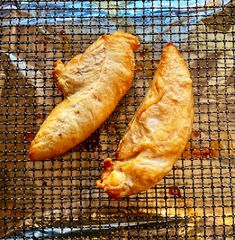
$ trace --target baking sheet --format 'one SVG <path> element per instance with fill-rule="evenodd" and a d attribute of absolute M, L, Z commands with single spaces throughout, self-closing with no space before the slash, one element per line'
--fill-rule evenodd
<path fill-rule="evenodd" d="M 234 222 L 234 188 L 235 178 L 233 145 L 234 137 L 234 36 L 233 3 L 228 1 L 82 1 L 39 1 L 8 1 L 1 3 L 1 17 L 0 108 L 0 195 L 0 235 L 5 236 L 16 231 L 19 237 L 34 237 L 69 236 L 74 234 L 80 236 L 116 236 L 122 234 L 123 238 L 136 235 L 157 237 L 193 236 L 202 237 L 215 235 L 219 236 L 232 234 Z M 171 173 L 167 176 L 154 188 L 145 193 L 118 202 L 108 198 L 106 194 L 95 187 L 95 182 L 99 177 L 102 167 L 102 159 L 112 154 L 147 90 L 160 57 L 162 47 L 168 41 L 173 41 L 181 50 L 188 63 L 193 80 L 195 103 L 195 120 L 192 137 L 182 157 L 176 164 Z M 137 35 L 142 43 L 141 49 L 136 54 L 136 74 L 133 86 L 112 115 L 89 139 L 62 157 L 52 160 L 33 162 L 28 159 L 29 145 L 40 125 L 51 110 L 63 97 L 54 84 L 52 77 L 53 63 L 60 58 L 67 61 L 73 56 L 83 51 L 101 34 L 114 32 L 117 28 Z"/>

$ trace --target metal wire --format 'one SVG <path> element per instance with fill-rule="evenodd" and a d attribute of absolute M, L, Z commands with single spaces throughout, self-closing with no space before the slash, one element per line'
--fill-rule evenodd
<path fill-rule="evenodd" d="M 103 5 L 102 1 L 96 1 L 96 7 L 88 9 L 85 5 L 77 9 L 73 0 L 69 6 L 65 0 L 60 8 L 63 13 L 70 11 L 70 23 L 47 12 L 43 23 L 39 21 L 39 8 L 29 6 L 35 1 L 28 1 L 28 6 L 24 5 L 19 11 L 36 11 L 36 24 L 30 25 L 31 15 L 18 15 L 15 11 L 2 17 L 2 21 L 9 21 L 11 26 L 0 26 L 1 44 L 0 75 L 4 81 L 4 85 L 0 85 L 0 188 L 0 235 L 6 240 L 10 235 L 14 238 L 21 236 L 22 239 L 33 238 L 70 238 L 74 237 L 120 239 L 160 238 L 165 239 L 184 239 L 234 237 L 234 186 L 235 181 L 234 162 L 234 155 L 231 143 L 235 131 L 231 116 L 234 112 L 234 87 L 234 81 L 228 81 L 235 76 L 231 74 L 231 64 L 234 60 L 234 38 L 227 38 L 228 29 L 233 28 L 234 8 L 232 4 L 226 6 L 216 6 L 214 0 L 212 6 L 203 9 L 214 9 L 214 14 L 207 15 L 208 19 L 200 21 L 200 8 L 190 6 L 190 1 L 186 1 L 187 7 L 184 13 L 186 24 L 195 30 L 185 38 L 185 33 L 178 31 L 176 40 L 173 26 L 166 31 L 168 24 L 164 20 L 167 16 L 169 20 L 180 9 L 172 7 L 167 14 L 164 10 L 164 1 L 160 1 L 160 33 L 155 33 L 154 11 L 148 21 L 138 22 L 137 11 L 145 11 L 147 7 L 134 6 L 132 18 L 128 16 L 128 1 L 122 1 L 125 14 L 120 18 L 114 13 L 119 7 L 119 1 L 108 1 L 106 6 L 107 16 L 102 15 Z M 161 183 L 148 192 L 117 202 L 108 198 L 103 192 L 95 187 L 95 183 L 102 169 L 102 160 L 106 156 L 111 156 L 147 90 L 155 69 L 154 65 L 159 59 L 166 35 L 181 49 L 192 73 L 195 101 L 195 121 L 194 132 L 185 154 L 178 162 L 170 175 L 166 176 Z M 30 142 L 48 113 L 63 97 L 58 91 L 51 78 L 53 63 L 59 58 L 66 61 L 87 48 L 100 34 L 113 32 L 115 28 L 131 31 L 141 38 L 142 47 L 136 54 L 136 77 L 132 88 L 126 95 L 109 119 L 86 141 L 72 150 L 64 157 L 60 157 L 56 160 L 47 160 L 40 162 L 29 162 L 28 151 Z M 27 19 L 26 27 L 22 28 L 13 22 L 17 18 Z M 90 12 L 95 11 L 99 15 L 95 18 L 85 16 L 86 11 Z M 77 18 L 75 12 L 84 11 L 84 17 Z M 180 23 L 175 22 L 174 27 L 180 29 Z M 154 2 L 147 10 L 154 10 Z M 50 2 L 43 1 L 49 9 Z M 189 20 L 195 18 L 194 24 Z M 147 17 L 143 14 L 142 21 Z M 217 13 L 219 7 L 223 10 Z"/>

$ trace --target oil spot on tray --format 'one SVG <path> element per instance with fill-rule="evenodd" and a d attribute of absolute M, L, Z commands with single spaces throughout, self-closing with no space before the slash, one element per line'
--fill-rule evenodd
<path fill-rule="evenodd" d="M 32 131 L 27 131 L 25 134 L 25 140 L 28 141 L 32 141 L 34 139 L 35 135 L 36 134 Z"/>
<path fill-rule="evenodd" d="M 177 197 L 182 197 L 181 194 L 180 189 L 176 186 L 170 186 L 169 189 L 169 194 Z"/>
<path fill-rule="evenodd" d="M 207 159 L 211 157 L 213 158 L 217 158 L 219 157 L 219 153 L 221 146 L 221 144 L 216 140 L 212 140 L 209 147 L 204 147 L 200 146 L 200 144 L 190 146 L 189 142 L 186 147 L 186 149 L 183 153 L 183 157 L 190 159 L 191 158 L 198 158 Z"/>

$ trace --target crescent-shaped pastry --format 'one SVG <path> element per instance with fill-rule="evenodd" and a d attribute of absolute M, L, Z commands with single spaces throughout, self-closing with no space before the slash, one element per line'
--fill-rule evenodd
<path fill-rule="evenodd" d="M 185 62 L 178 50 L 172 43 L 168 43 L 164 48 L 159 66 L 155 73 L 152 83 L 149 90 L 135 116 L 129 124 L 127 130 L 118 147 L 116 154 L 117 160 L 113 161 L 109 158 L 104 160 L 104 171 L 101 176 L 100 180 L 97 181 L 97 186 L 107 192 L 110 197 L 117 199 L 135 194 L 147 190 L 155 185 L 172 169 L 173 165 L 181 155 L 190 137 L 192 129 L 194 112 L 193 111 L 193 104 L 192 81 Z"/>
<path fill-rule="evenodd" d="M 29 157 L 33 160 L 41 160 L 49 158 L 53 158 L 64 153 L 78 144 L 90 136 L 107 118 L 130 87 L 134 76 L 134 55 L 133 51 L 137 49 L 140 44 L 136 36 L 126 33 L 120 32 L 116 32 L 110 35 L 104 35 L 99 38 L 82 54 L 78 55 L 73 58 L 65 65 L 59 60 L 55 63 L 54 78 L 57 85 L 67 98 L 54 108 L 41 126 L 34 140 L 32 141 L 29 153 Z"/>

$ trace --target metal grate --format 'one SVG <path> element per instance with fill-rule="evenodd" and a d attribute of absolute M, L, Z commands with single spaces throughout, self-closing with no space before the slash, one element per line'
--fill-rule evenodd
<path fill-rule="evenodd" d="M 22 238 L 72 238 L 76 237 L 114 239 L 158 238 L 166 239 L 199 238 L 210 239 L 234 237 L 235 228 L 234 205 L 235 176 L 233 143 L 235 131 L 234 120 L 234 22 L 234 7 L 232 2 L 220 5 L 222 1 L 206 1 L 191 1 L 112 1 L 14 1 L 2 2 L 0 36 L 0 171 L 0 235 L 3 239 Z M 102 159 L 111 156 L 147 90 L 155 68 L 160 58 L 162 48 L 167 41 L 172 41 L 179 47 L 188 63 L 193 80 L 195 103 L 195 116 L 194 127 L 191 139 L 181 159 L 179 159 L 171 173 L 167 176 L 155 187 L 147 192 L 116 202 L 94 186 L 102 169 Z M 53 63 L 60 58 L 65 61 L 83 51 L 100 35 L 112 32 L 118 28 L 137 35 L 141 41 L 141 48 L 136 54 L 136 72 L 133 86 L 109 118 L 90 138 L 62 157 L 52 160 L 33 162 L 28 159 L 29 144 L 46 116 L 63 97 L 54 84 L 52 78 Z"/>

